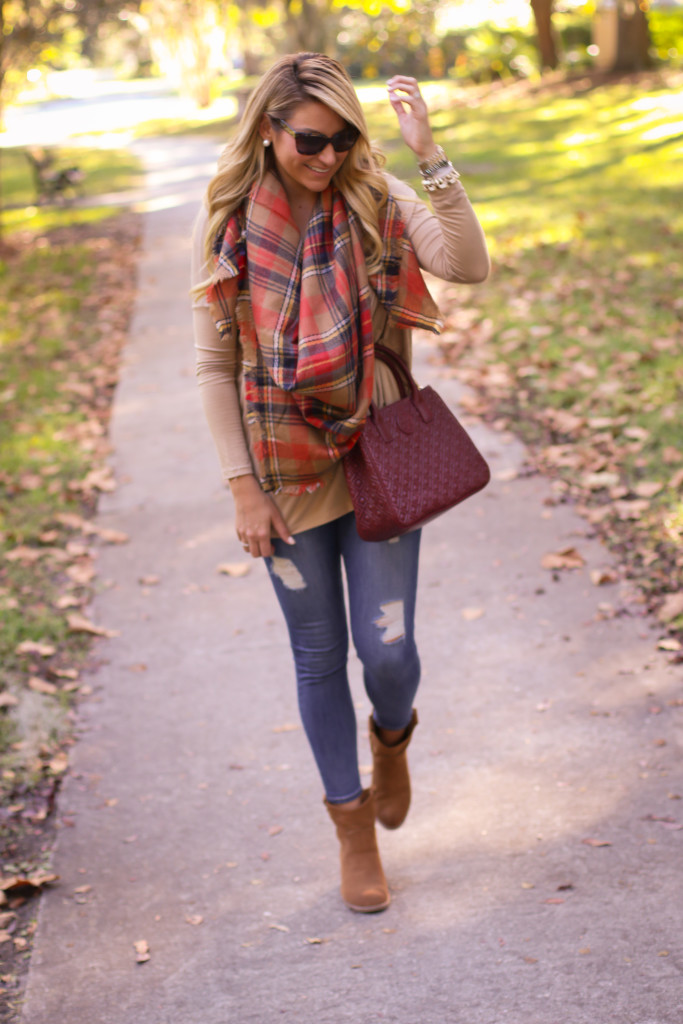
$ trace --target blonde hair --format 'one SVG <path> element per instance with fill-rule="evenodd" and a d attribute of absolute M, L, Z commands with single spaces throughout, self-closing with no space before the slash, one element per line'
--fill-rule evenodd
<path fill-rule="evenodd" d="M 332 180 L 341 192 L 348 206 L 359 217 L 369 272 L 378 268 L 382 247 L 377 215 L 386 203 L 388 188 L 380 169 L 384 163 L 384 156 L 370 141 L 363 111 L 348 74 L 339 62 L 323 54 L 303 52 L 282 57 L 265 74 L 248 99 L 240 126 L 221 154 L 217 172 L 207 188 L 208 223 L 205 244 L 207 265 L 212 267 L 213 245 L 229 217 L 267 171 L 276 169 L 272 149 L 263 146 L 259 129 L 264 115 L 288 120 L 301 103 L 315 101 L 322 103 L 359 130 L 360 136 Z M 201 283 L 194 291 L 202 292 L 206 285 Z"/>

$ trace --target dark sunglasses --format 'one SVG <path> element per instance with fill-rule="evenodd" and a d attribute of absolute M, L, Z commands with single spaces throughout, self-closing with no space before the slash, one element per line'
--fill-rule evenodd
<path fill-rule="evenodd" d="M 277 118 L 270 119 L 281 126 L 286 132 L 294 138 L 297 152 L 302 155 L 314 155 L 320 153 L 331 143 L 336 153 L 349 151 L 358 139 L 360 132 L 355 126 L 348 125 L 343 129 L 330 137 L 317 133 L 313 133 L 294 130 L 282 119 Z"/>

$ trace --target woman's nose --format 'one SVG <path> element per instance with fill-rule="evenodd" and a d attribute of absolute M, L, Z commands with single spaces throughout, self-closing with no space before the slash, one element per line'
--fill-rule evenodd
<path fill-rule="evenodd" d="M 328 142 L 324 149 L 318 154 L 318 157 L 325 166 L 332 166 L 336 161 L 337 155 L 331 142 Z"/>

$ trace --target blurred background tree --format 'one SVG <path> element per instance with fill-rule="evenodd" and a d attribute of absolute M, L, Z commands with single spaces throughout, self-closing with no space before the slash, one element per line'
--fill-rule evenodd
<path fill-rule="evenodd" d="M 535 77 L 547 70 L 622 72 L 665 64 L 680 67 L 683 60 L 683 0 L 361 0 L 107 0 L 0 0 L 0 100 L 18 92 L 44 71 L 82 67 L 109 67 L 122 77 L 162 75 L 194 98 L 198 105 L 206 107 L 230 79 L 257 75 L 279 53 L 298 50 L 322 50 L 341 59 L 355 78 L 374 79 L 401 70 L 421 78 L 452 78 L 464 83 Z"/>

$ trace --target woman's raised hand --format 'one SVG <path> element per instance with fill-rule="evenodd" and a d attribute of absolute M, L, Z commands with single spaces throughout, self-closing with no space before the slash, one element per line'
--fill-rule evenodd
<path fill-rule="evenodd" d="M 419 85 L 416 79 L 408 76 L 395 75 L 387 83 L 390 103 L 397 115 L 402 136 L 405 142 L 421 162 L 436 154 L 436 146 L 429 123 L 428 112 L 425 102 L 421 95 Z"/>
<path fill-rule="evenodd" d="M 288 544 L 295 543 L 284 520 L 272 498 L 264 492 L 253 475 L 245 475 L 231 480 L 230 485 L 235 505 L 235 517 L 236 533 L 245 551 L 255 557 L 267 557 L 273 554 L 271 535 L 273 529 Z"/>

